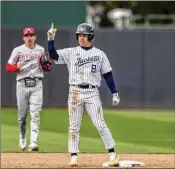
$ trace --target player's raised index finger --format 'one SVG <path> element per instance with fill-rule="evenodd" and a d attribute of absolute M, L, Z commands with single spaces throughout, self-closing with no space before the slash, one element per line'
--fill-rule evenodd
<path fill-rule="evenodd" d="M 51 27 L 52 30 L 54 28 L 54 24 L 52 22 Z"/>

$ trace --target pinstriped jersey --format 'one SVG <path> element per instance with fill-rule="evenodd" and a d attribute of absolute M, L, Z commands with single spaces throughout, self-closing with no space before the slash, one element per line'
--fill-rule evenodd
<path fill-rule="evenodd" d="M 91 49 L 87 50 L 84 49 L 79 46 L 72 48 L 68 48 L 57 50 L 59 57 L 57 61 L 54 62 L 57 64 L 66 64 L 68 68 L 69 76 L 69 84 L 71 85 L 88 84 L 92 85 L 97 86 L 99 87 L 101 82 L 101 74 L 104 74 L 111 71 L 113 69 L 112 68 L 108 59 L 105 53 L 99 49 L 95 48 L 97 47 L 92 47 Z"/>
<path fill-rule="evenodd" d="M 41 46 L 37 44 L 36 44 L 35 48 L 31 49 L 25 46 L 25 44 L 22 45 L 17 47 L 13 49 L 12 53 L 8 61 L 8 63 L 13 65 L 18 63 L 19 62 L 24 62 L 24 65 L 17 71 L 17 75 L 16 80 L 18 80 L 22 79 L 26 77 L 31 77 L 31 78 L 35 77 L 42 78 L 44 77 L 42 68 L 40 63 L 40 59 L 41 57 L 45 52 L 44 48 Z"/>

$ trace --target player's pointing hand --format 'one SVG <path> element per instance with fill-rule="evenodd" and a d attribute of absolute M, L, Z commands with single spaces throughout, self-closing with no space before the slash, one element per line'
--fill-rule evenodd
<path fill-rule="evenodd" d="M 52 33 L 53 31 L 55 33 L 57 30 L 58 29 L 54 28 L 54 23 L 52 23 L 51 26 Z"/>
<path fill-rule="evenodd" d="M 52 22 L 51 27 L 48 31 L 47 33 L 48 39 L 48 41 L 54 40 L 55 34 L 57 30 L 57 29 L 54 28 L 54 24 Z"/>

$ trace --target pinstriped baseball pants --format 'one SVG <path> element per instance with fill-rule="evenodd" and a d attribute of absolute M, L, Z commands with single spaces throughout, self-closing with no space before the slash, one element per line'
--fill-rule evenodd
<path fill-rule="evenodd" d="M 99 92 L 97 88 L 88 89 L 84 89 L 73 86 L 70 86 L 69 91 L 68 101 L 69 117 L 69 127 L 68 148 L 68 152 L 72 153 L 76 153 L 79 152 L 79 131 L 81 126 L 81 122 L 84 110 L 86 110 L 86 111 L 90 117 L 93 124 L 96 128 L 99 133 L 104 144 L 106 149 L 109 149 L 114 148 L 115 144 L 110 131 L 105 122 L 104 118 L 103 111 L 100 99 Z"/>
<path fill-rule="evenodd" d="M 18 110 L 18 121 L 20 132 L 20 139 L 22 139 L 26 138 L 26 124 L 27 116 L 28 112 L 30 112 L 31 118 L 30 129 L 31 127 L 30 140 L 30 144 L 37 144 L 37 140 L 39 132 L 40 118 L 40 112 L 42 108 L 43 100 L 43 87 L 42 80 L 39 81 L 38 80 L 35 87 L 26 87 L 24 82 L 21 82 L 17 81 L 16 89 L 16 93 Z"/>

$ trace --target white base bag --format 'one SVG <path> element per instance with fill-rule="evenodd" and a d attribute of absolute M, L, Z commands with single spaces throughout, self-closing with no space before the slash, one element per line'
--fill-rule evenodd
<path fill-rule="evenodd" d="M 134 167 L 141 167 L 146 165 L 142 162 L 136 161 L 126 160 L 122 160 L 124 161 L 120 161 L 116 166 L 117 167 L 125 167 L 129 168 Z M 109 167 L 109 162 L 104 162 L 102 166 L 105 167 Z"/>

